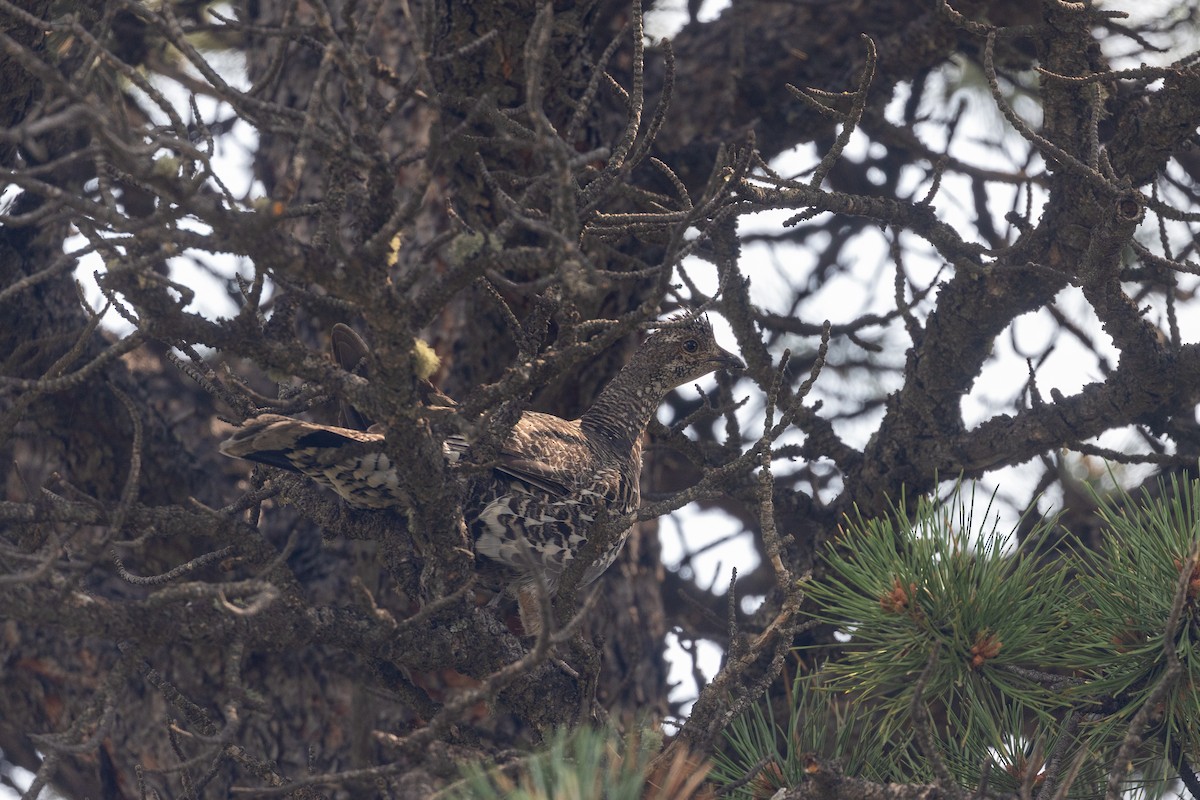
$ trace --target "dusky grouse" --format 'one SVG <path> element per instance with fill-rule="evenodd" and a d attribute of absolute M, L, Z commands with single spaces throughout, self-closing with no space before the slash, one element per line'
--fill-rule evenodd
<path fill-rule="evenodd" d="M 518 599 L 525 631 L 535 634 L 540 618 L 537 613 L 534 570 L 539 572 L 548 591 L 553 595 L 565 566 L 581 551 L 596 518 L 615 519 L 636 512 L 640 502 L 641 438 L 651 417 L 670 390 L 720 368 L 743 368 L 741 360 L 717 345 L 709 322 L 701 316 L 673 321 L 648 337 L 580 419 L 570 420 L 532 410 L 523 413 L 500 450 L 491 472 L 469 479 L 463 510 L 483 575 L 496 575 Z M 383 450 L 384 434 L 312 423 L 275 414 L 264 414 L 252 418 L 220 447 L 221 453 L 305 474 L 343 497 L 351 506 L 372 509 L 405 506 L 396 472 L 416 465 L 393 465 Z M 580 585 L 592 582 L 612 564 L 632 528 L 628 528 L 613 538 L 605 552 L 586 569 Z M 452 437 L 443 445 L 447 463 L 454 463 L 470 446 L 462 437 Z"/>

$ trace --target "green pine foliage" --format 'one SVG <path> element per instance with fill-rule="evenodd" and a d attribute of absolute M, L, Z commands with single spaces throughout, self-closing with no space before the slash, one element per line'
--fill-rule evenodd
<path fill-rule="evenodd" d="M 556 731 L 542 750 L 505 768 L 487 768 L 479 764 L 469 767 L 463 781 L 447 793 L 447 800 L 703 800 L 714 795 L 703 786 L 708 768 L 682 751 L 667 763 L 652 766 L 653 759 L 659 754 L 663 736 L 647 728 L 639 728 L 624 737 L 613 726 L 599 727 L 584 726 L 571 731 Z"/>
<path fill-rule="evenodd" d="M 730 795 L 745 798 L 771 797 L 778 789 L 799 785 L 824 761 L 837 756 L 841 772 L 877 782 L 888 782 L 895 777 L 884 737 L 859 738 L 859 733 L 873 722 L 865 705 L 844 700 L 821 684 L 818 677 L 797 674 L 789 686 L 786 723 L 776 723 L 769 701 L 754 705 L 732 723 L 725 734 L 730 747 L 714 755 L 712 778 L 719 785 L 727 787 L 743 781 Z M 750 780 L 743 779 L 757 766 Z"/>
<path fill-rule="evenodd" d="M 978 526 L 967 505 L 955 497 L 943 506 L 921 498 L 913 515 L 902 504 L 891 519 L 855 520 L 827 552 L 828 578 L 806 588 L 819 607 L 817 618 L 842 628 L 853 638 L 844 658 L 827 665 L 826 676 L 831 690 L 853 692 L 882 706 L 885 726 L 896 727 L 909 714 L 919 677 L 931 660 L 935 663 L 921 689 L 926 703 L 942 702 L 951 707 L 991 709 L 1000 696 L 1021 700 L 1029 709 L 1050 712 L 1060 701 L 1023 671 L 1068 666 L 1076 644 L 1067 623 L 1072 597 L 1061 571 L 1030 552 L 1014 552 L 1011 540 L 986 522 Z"/>
<path fill-rule="evenodd" d="M 1037 795 L 1049 780 L 1051 796 L 1092 797 L 1135 789 L 1150 797 L 1173 790 L 1179 775 L 1200 757 L 1200 482 L 1174 481 L 1155 495 L 1096 497 L 1106 537 L 1098 553 L 1078 547 L 1039 551 L 1055 522 L 1041 521 L 1020 545 L 997 531 L 987 512 L 977 521 L 966 498 L 957 495 L 942 503 L 921 499 L 911 511 L 902 501 L 889 519 L 851 519 L 826 552 L 824 575 L 806 586 L 814 618 L 836 627 L 845 645 L 816 672 L 791 680 L 783 711 L 764 701 L 729 726 L 726 751 L 715 759 L 713 778 L 736 798 L 770 797 L 777 788 L 797 786 L 825 769 L 875 782 L 952 783 L 970 791 Z"/>
<path fill-rule="evenodd" d="M 1200 482 L 1173 481 L 1155 494 L 1096 496 L 1105 538 L 1097 551 L 1063 544 L 1052 519 L 1038 522 L 1020 545 L 997 530 L 991 514 L 973 517 L 969 498 L 901 503 L 887 519 L 853 519 L 826 551 L 824 575 L 806 585 L 813 618 L 836 627 L 844 644 L 815 673 L 803 670 L 813 654 L 798 652 L 782 704 L 764 700 L 733 721 L 726 732 L 726 747 L 715 755 L 710 773 L 685 757 L 651 770 L 660 737 L 589 728 L 554 734 L 544 749 L 503 769 L 475 767 L 447 797 L 526 800 L 558 798 L 633 800 L 714 796 L 762 798 L 832 773 L 878 783 L 950 783 L 982 795 L 1094 798 L 1113 792 L 1153 797 L 1175 792 L 1181 774 L 1200 754 Z M 1038 548 L 1053 537 L 1059 548 Z"/>
<path fill-rule="evenodd" d="M 1145 742 L 1133 762 L 1151 780 L 1175 774 L 1171 764 L 1182 753 L 1192 765 L 1200 761 L 1200 571 L 1196 561 L 1200 546 L 1200 481 L 1172 480 L 1169 487 L 1160 487 L 1160 500 L 1145 494 L 1138 503 L 1122 503 L 1112 498 L 1105 499 L 1098 510 L 1107 530 L 1094 568 L 1081 567 L 1076 579 L 1090 606 L 1082 627 L 1090 647 L 1079 667 L 1094 676 L 1079 693 L 1082 701 L 1092 701 L 1101 712 L 1089 716 L 1083 727 L 1094 747 L 1111 749 L 1123 739 L 1141 708 L 1149 711 L 1142 737 Z"/>

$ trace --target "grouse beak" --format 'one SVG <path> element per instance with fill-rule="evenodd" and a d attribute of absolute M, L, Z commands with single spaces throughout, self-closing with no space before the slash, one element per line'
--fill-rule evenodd
<path fill-rule="evenodd" d="M 718 354 L 709 360 L 714 364 L 716 369 L 741 370 L 745 369 L 745 365 L 739 357 L 722 349 L 718 348 Z"/>

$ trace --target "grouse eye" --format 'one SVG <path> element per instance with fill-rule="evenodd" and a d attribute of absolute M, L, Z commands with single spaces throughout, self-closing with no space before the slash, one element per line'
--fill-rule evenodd
<path fill-rule="evenodd" d="M 694 339 L 689 339 L 684 341 L 682 346 L 685 352 L 690 353 L 694 353 L 697 351 L 699 346 L 697 341 Z"/>

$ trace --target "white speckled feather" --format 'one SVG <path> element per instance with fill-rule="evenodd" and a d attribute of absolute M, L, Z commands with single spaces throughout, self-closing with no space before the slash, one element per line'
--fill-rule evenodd
<path fill-rule="evenodd" d="M 481 561 L 508 570 L 518 588 L 528 588 L 530 571 L 538 571 L 552 593 L 565 566 L 585 545 L 591 525 L 606 512 L 612 519 L 636 512 L 640 501 L 641 435 L 657 407 L 669 390 L 721 367 L 738 367 L 741 361 L 717 346 L 706 319 L 695 318 L 676 322 L 649 337 L 581 419 L 569 420 L 538 412 L 524 412 L 503 444 L 491 471 L 469 478 L 463 511 Z M 223 453 L 303 473 L 338 493 L 351 505 L 363 508 L 404 508 L 412 505 L 402 490 L 400 476 L 384 451 L 384 434 L 311 423 L 274 414 L 265 414 L 252 418 L 220 448 Z M 629 533 L 629 529 L 617 536 L 584 574 L 584 583 L 594 580 L 614 561 Z M 457 464 L 469 450 L 470 442 L 454 436 L 443 445 L 447 465 Z M 446 398 L 440 405 L 443 409 L 453 402 Z"/>

